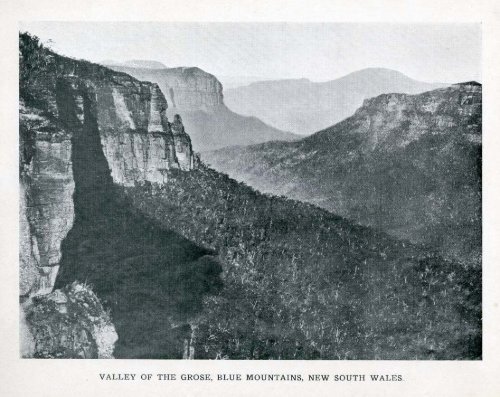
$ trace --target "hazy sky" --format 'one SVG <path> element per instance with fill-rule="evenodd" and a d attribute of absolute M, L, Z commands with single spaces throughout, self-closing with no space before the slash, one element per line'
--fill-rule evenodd
<path fill-rule="evenodd" d="M 160 61 L 169 67 L 184 66 L 197 66 L 217 76 L 258 76 L 264 78 L 308 78 L 315 81 L 331 80 L 365 67 L 383 67 L 397 70 L 411 77 L 422 81 L 451 83 L 469 80 L 481 80 L 481 29 L 479 24 L 445 24 L 437 25 L 415 24 L 408 25 L 390 24 L 351 24 L 227 23 L 101 22 L 27 22 L 20 24 L 20 29 L 36 34 L 45 42 L 49 39 L 53 40 L 52 48 L 63 55 L 95 61 L 110 59 L 121 61 L 132 59 L 143 59 Z"/>

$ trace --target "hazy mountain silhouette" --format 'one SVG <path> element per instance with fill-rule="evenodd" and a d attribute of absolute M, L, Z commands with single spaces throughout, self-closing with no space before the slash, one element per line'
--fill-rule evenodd
<path fill-rule="evenodd" d="M 365 99 L 385 93 L 400 93 L 415 94 L 446 86 L 446 84 L 428 83 L 414 80 L 399 72 L 392 70 L 380 68 L 368 68 L 347 75 L 335 80 L 323 82 L 313 82 L 307 79 L 298 79 L 276 80 L 256 82 L 246 86 L 225 90 L 224 100 L 227 106 L 232 110 L 240 114 L 255 116 L 272 126 L 285 131 L 307 135 L 332 125 L 353 114 Z"/>

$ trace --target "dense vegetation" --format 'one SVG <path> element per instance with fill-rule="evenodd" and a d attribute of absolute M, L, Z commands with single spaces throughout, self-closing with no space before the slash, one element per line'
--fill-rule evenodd
<path fill-rule="evenodd" d="M 417 95 L 389 94 L 369 99 L 352 116 L 333 126 L 297 142 L 272 142 L 251 146 L 228 148 L 202 154 L 202 158 L 214 168 L 261 191 L 312 203 L 361 224 L 382 230 L 396 237 L 423 243 L 456 261 L 481 265 L 481 133 L 482 113 L 481 84 L 470 82 Z"/>
<path fill-rule="evenodd" d="M 220 294 L 205 298 L 204 314 L 198 320 L 194 343 L 196 358 L 279 359 L 429 359 L 481 358 L 480 317 L 480 273 L 472 268 L 447 261 L 407 242 L 396 241 L 385 235 L 363 227 L 355 226 L 339 217 L 310 205 L 287 199 L 263 195 L 221 174 L 203 166 L 198 170 L 190 172 L 172 172 L 165 186 L 147 185 L 124 189 L 126 194 L 140 211 L 197 243 L 218 251 L 224 270 L 223 276 L 224 286 Z"/>

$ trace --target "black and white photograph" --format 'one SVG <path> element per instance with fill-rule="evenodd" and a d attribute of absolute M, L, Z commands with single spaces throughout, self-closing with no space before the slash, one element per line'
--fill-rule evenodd
<path fill-rule="evenodd" d="M 19 23 L 19 247 L 20 357 L 42 359 L 345 360 L 482 360 L 482 35 L 480 23 L 246 23 L 33 21 Z"/>

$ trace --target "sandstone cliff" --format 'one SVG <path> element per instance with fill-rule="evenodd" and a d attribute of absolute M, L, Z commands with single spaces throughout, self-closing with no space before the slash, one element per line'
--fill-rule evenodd
<path fill-rule="evenodd" d="M 116 87 L 101 89 L 96 93 L 97 99 L 97 122 L 105 155 L 110 166 L 113 178 L 116 183 L 124 185 L 133 185 L 134 183 L 146 181 L 157 183 L 165 183 L 164 175 L 166 170 L 180 168 L 188 171 L 192 166 L 193 153 L 190 139 L 182 127 L 174 133 L 166 116 L 167 102 L 156 84 L 151 84 L 146 91 L 146 95 L 141 102 L 134 101 L 137 87 L 133 86 L 127 89 Z"/>
<path fill-rule="evenodd" d="M 163 74 L 164 78 L 165 94 L 172 105 L 172 109 L 187 110 L 196 110 L 200 109 L 209 112 L 213 112 L 219 107 L 223 105 L 222 84 L 212 75 L 196 67 L 180 67 L 168 69 L 168 73 Z"/>
<path fill-rule="evenodd" d="M 20 165 L 20 293 L 23 302 L 22 313 L 26 318 L 44 302 L 41 297 L 53 293 L 61 259 L 61 244 L 75 223 L 75 160 L 85 168 L 77 171 L 87 175 L 94 188 L 104 183 L 102 174 L 85 165 L 99 160 L 99 152 L 103 152 L 114 183 L 125 186 L 143 182 L 164 183 L 166 170 L 175 169 L 190 170 L 194 165 L 191 142 L 183 127 L 181 119 L 178 115 L 172 125 L 166 115 L 167 101 L 156 84 L 139 81 L 123 73 L 114 72 L 101 66 L 60 56 L 40 46 L 37 40 L 23 33 L 20 37 Z M 28 349 L 31 355 L 42 356 L 50 353 L 40 353 L 42 342 L 38 341 L 34 350 Z M 39 329 L 30 324 L 36 341 Z M 96 316 L 105 320 L 105 313 L 101 310 Z M 90 188 L 80 181 L 80 190 Z M 96 356 L 87 352 L 84 356 Z"/>
<path fill-rule="evenodd" d="M 420 95 L 388 94 L 365 100 L 362 106 L 354 115 L 359 123 L 353 133 L 361 134 L 368 138 L 364 150 L 371 151 L 377 149 L 389 151 L 408 146 L 413 142 L 417 141 L 427 134 L 447 136 L 454 139 L 477 144 L 481 144 L 481 130 L 482 88 L 480 84 L 473 82 L 466 82 L 442 89 L 430 91 Z M 323 131 L 319 136 L 326 136 Z"/>
<path fill-rule="evenodd" d="M 168 114 L 171 118 L 178 112 L 182 114 L 183 120 L 193 142 L 196 151 L 204 151 L 228 146 L 253 144 L 273 140 L 293 140 L 297 138 L 295 135 L 269 126 L 257 118 L 239 115 L 227 108 L 223 100 L 223 86 L 216 77 L 196 67 L 186 67 L 157 69 L 110 64 L 111 69 L 129 74 L 140 80 L 149 81 L 157 84 L 169 102 Z"/>
<path fill-rule="evenodd" d="M 74 187 L 71 159 L 71 134 L 57 127 L 37 109 L 27 108 L 21 101 L 20 112 L 20 256 L 20 296 L 30 296 L 44 294 L 51 292 L 56 277 L 61 256 L 60 244 L 73 225 L 74 207 L 72 198 Z M 49 132 L 43 129 L 54 128 Z"/>
<path fill-rule="evenodd" d="M 158 84 L 170 104 L 170 111 L 188 111 L 201 110 L 207 112 L 216 112 L 220 106 L 223 106 L 222 86 L 216 77 L 196 67 L 186 67 L 155 69 L 115 65 L 108 65 L 114 70 L 129 74 L 140 80 L 152 82 Z"/>
<path fill-rule="evenodd" d="M 166 116 L 167 102 L 156 84 L 140 82 L 125 74 L 113 72 L 101 66 L 65 58 L 44 50 L 37 54 L 39 65 L 26 80 L 27 85 L 21 93 L 20 114 L 21 240 L 21 295 L 35 295 L 51 292 L 60 256 L 60 244 L 72 225 L 74 215 L 72 198 L 74 187 L 71 159 L 72 146 L 71 139 L 74 132 L 84 129 L 84 123 L 95 123 L 98 128 L 103 149 L 115 183 L 129 186 L 146 181 L 163 184 L 165 171 L 169 169 L 179 169 L 188 170 L 193 167 L 193 155 L 190 138 L 185 132 L 180 117 L 176 117 L 173 129 Z M 21 68 L 27 69 L 32 61 L 26 57 L 21 59 Z"/>

